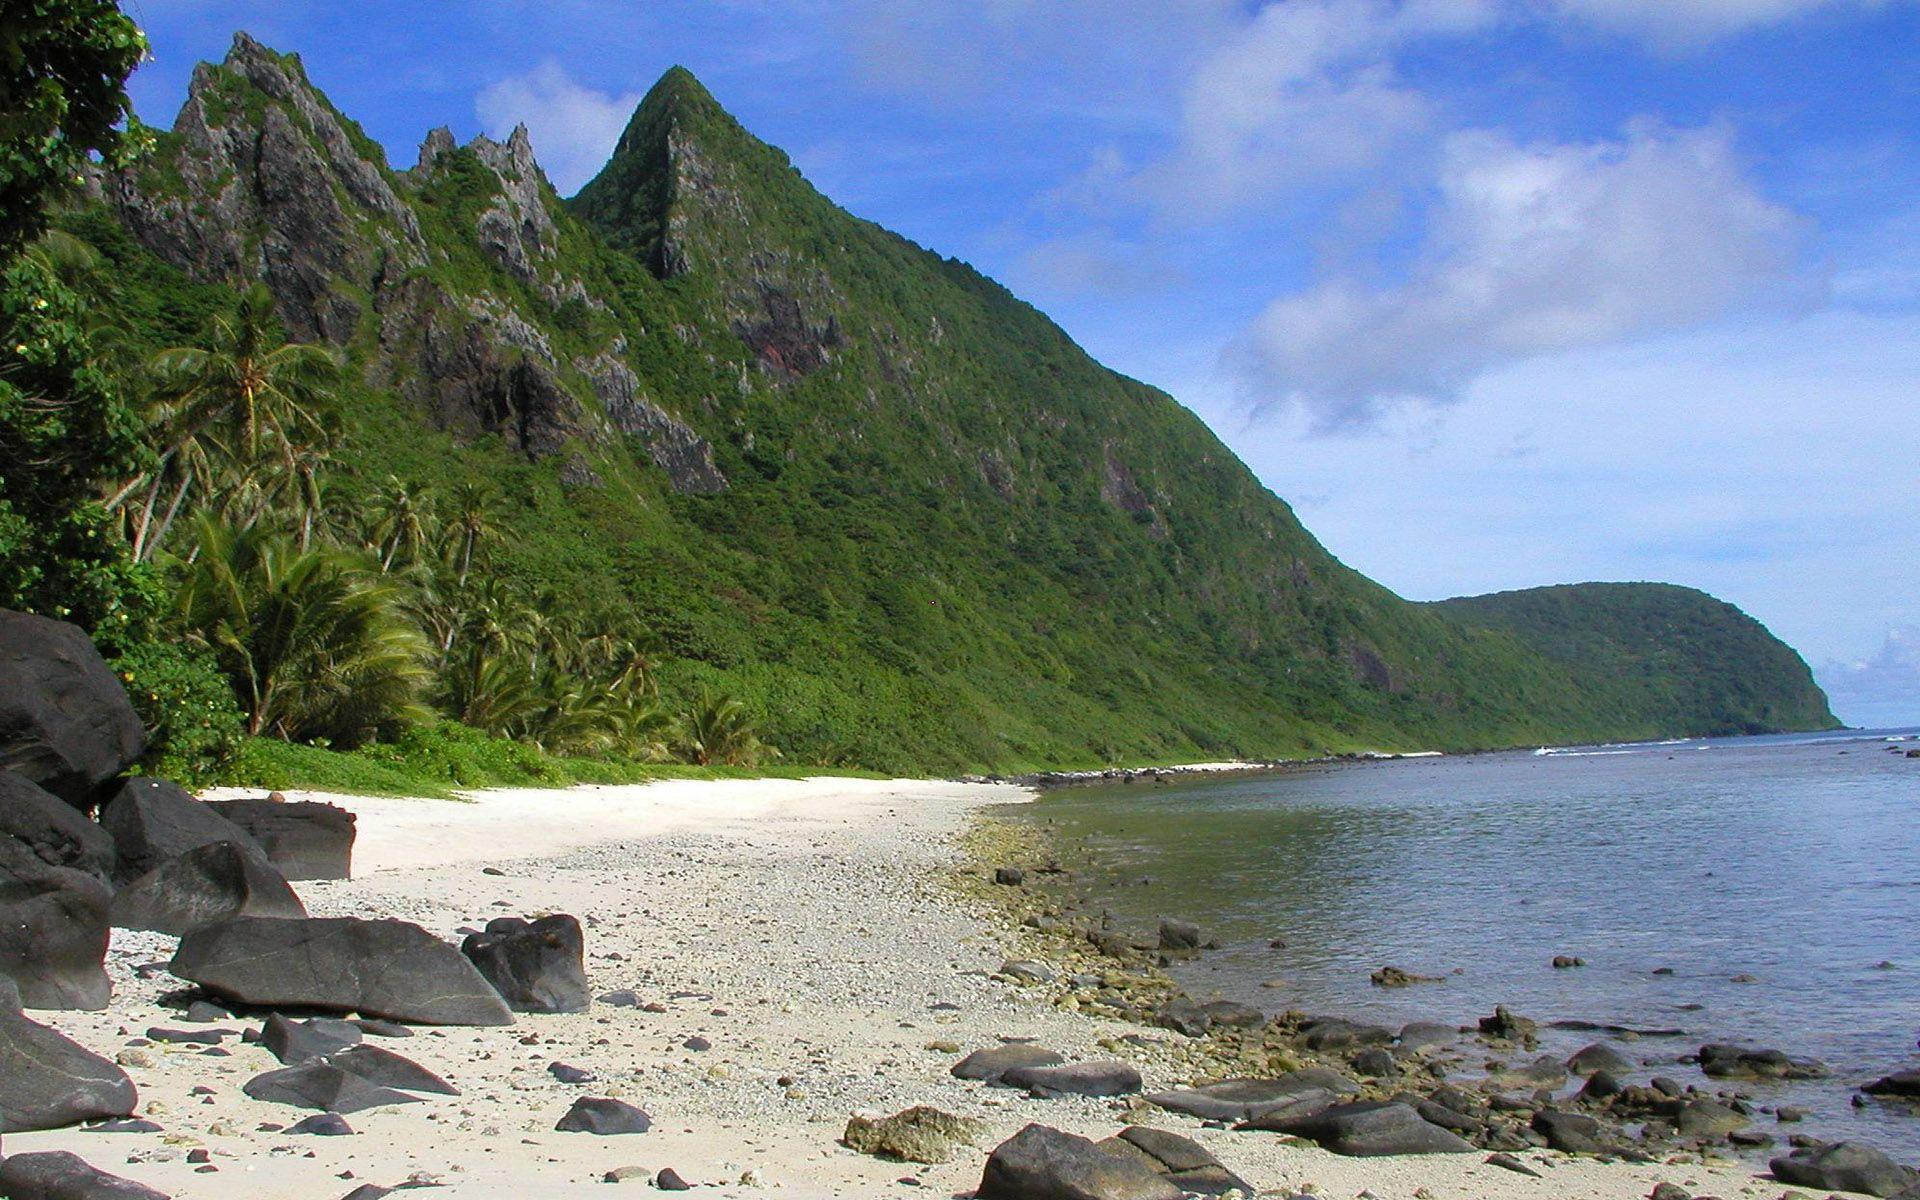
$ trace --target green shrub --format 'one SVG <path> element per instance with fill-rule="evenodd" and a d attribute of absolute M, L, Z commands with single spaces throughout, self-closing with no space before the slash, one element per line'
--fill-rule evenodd
<path fill-rule="evenodd" d="M 112 663 L 150 735 L 142 767 L 150 774 L 192 787 L 217 779 L 230 764 L 241 742 L 242 718 L 230 686 L 207 654 L 183 642 L 156 642 L 138 644 L 120 653 Z"/>

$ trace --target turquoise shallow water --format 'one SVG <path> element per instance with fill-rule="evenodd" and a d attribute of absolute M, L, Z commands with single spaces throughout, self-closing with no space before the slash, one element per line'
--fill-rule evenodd
<path fill-rule="evenodd" d="M 1198 920 L 1222 946 L 1176 972 L 1192 993 L 1389 1023 L 1426 1018 L 1467 1024 L 1501 1002 L 1532 1018 L 1686 1029 L 1687 1037 L 1633 1042 L 1631 1055 L 1665 1060 L 1658 1072 L 1701 1083 L 1696 1071 L 1671 1064 L 1706 1041 L 1740 1041 L 1825 1060 L 1835 1078 L 1806 1085 L 1741 1085 L 1763 1103 L 1794 1103 L 1812 1110 L 1805 1132 L 1858 1138 L 1907 1157 L 1920 1153 L 1920 1117 L 1877 1102 L 1857 1111 L 1849 1103 L 1855 1084 L 1920 1062 L 1920 761 L 1901 752 L 1920 743 L 1852 732 L 1309 766 L 1250 777 L 1060 789 L 1024 812 L 1088 843 L 1099 900 L 1123 921 L 1149 928 L 1162 914 Z M 1391 964 L 1445 981 L 1392 991 L 1370 986 L 1370 971 Z M 1595 1036 L 1562 1032 L 1548 1048 L 1574 1050 Z M 1580 955 L 1585 968 L 1552 970 L 1555 954 Z"/>

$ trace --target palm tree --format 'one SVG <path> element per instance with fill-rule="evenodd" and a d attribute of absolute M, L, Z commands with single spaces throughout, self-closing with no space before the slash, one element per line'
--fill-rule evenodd
<path fill-rule="evenodd" d="M 758 738 L 749 713 L 738 700 L 704 687 L 681 719 L 679 731 L 679 751 L 685 758 L 699 765 L 754 765 L 762 756 L 776 753 Z"/>
<path fill-rule="evenodd" d="M 375 573 L 359 556 L 329 547 L 300 551 L 290 537 L 260 526 L 237 530 L 203 514 L 196 520 L 196 554 L 190 564 L 181 562 L 173 616 L 184 635 L 208 648 L 234 688 L 250 734 L 353 745 L 422 715 L 416 699 L 427 681 L 425 640 L 406 619 L 400 589 Z"/>
<path fill-rule="evenodd" d="M 417 557 L 420 548 L 428 542 L 434 523 L 430 489 L 408 483 L 389 474 L 379 500 L 379 514 L 372 530 L 373 543 L 379 554 L 381 571 L 391 571 L 404 549 L 409 559 Z"/>
<path fill-rule="evenodd" d="M 216 319 L 206 346 L 172 348 L 154 355 L 147 365 L 155 402 L 150 417 L 158 452 L 153 467 L 125 482 L 106 499 L 109 510 L 118 509 L 143 490 L 146 494 L 131 518 L 137 557 L 150 557 L 196 488 L 204 493 L 224 474 L 245 480 L 265 458 L 297 474 L 300 447 L 326 444 L 328 432 L 320 414 L 328 389 L 340 380 L 339 356 L 328 347 L 286 342 L 276 333 L 270 292 L 257 284 L 242 295 L 231 317 Z"/>
<path fill-rule="evenodd" d="M 466 482 L 458 486 L 453 492 L 449 511 L 450 519 L 443 523 L 457 541 L 451 556 L 456 564 L 458 585 L 463 588 L 467 582 L 477 547 L 483 542 L 492 539 L 496 533 L 492 518 L 495 496 L 491 489 L 481 484 Z"/>

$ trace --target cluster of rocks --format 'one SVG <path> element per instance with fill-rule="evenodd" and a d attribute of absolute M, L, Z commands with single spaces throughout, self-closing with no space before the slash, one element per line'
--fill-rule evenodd
<path fill-rule="evenodd" d="M 410 1025 L 501 1026 L 523 1013 L 582 1012 L 589 1007 L 582 928 L 572 916 L 499 917 L 455 946 L 406 921 L 310 917 L 289 881 L 347 878 L 356 826 L 346 809 L 272 798 L 206 803 L 165 780 L 125 775 L 144 750 L 144 733 L 122 685 L 82 632 L 69 624 L 0 611 L 0 1134 L 126 1119 L 137 1110 L 137 1089 L 123 1068 L 26 1016 L 24 1009 L 102 1009 L 111 997 L 105 961 L 113 928 L 153 931 L 180 939 L 166 971 L 195 988 L 178 994 L 190 1024 L 260 1013 L 265 1021 L 245 1034 L 282 1064 L 243 1085 L 248 1097 L 315 1112 L 287 1132 L 323 1135 L 351 1134 L 345 1115 L 459 1090 L 409 1058 L 366 1040 L 411 1037 Z M 69 1154 L 22 1154 L 0 1164 L 0 1194 L 21 1197 L 145 1197 L 158 1193 L 98 1172 Z M 644 1131 L 646 1114 L 620 1102 L 587 1097 L 557 1127 L 601 1134 Z M 155 1027 L 146 1041 L 217 1045 L 235 1031 Z M 285 1012 L 336 1014 L 296 1021 Z"/>
<path fill-rule="evenodd" d="M 1216 1083 L 1149 1094 L 1147 1102 L 1230 1128 L 1285 1133 L 1349 1156 L 1483 1151 L 1525 1170 L 1513 1153 L 1541 1149 L 1643 1162 L 1678 1151 L 1764 1151 L 1784 1140 L 1792 1152 L 1773 1158 L 1774 1174 L 1783 1181 L 1891 1196 L 1914 1184 L 1910 1171 L 1869 1147 L 1765 1130 L 1756 1123 L 1766 1114 L 1779 1126 L 1800 1121 L 1805 1113 L 1789 1106 L 1761 1107 L 1739 1084 L 1826 1079 L 1827 1067 L 1774 1050 L 1714 1043 L 1660 1061 L 1697 1063 L 1709 1084 L 1691 1087 L 1657 1073 L 1641 1084 L 1638 1063 L 1616 1042 L 1598 1041 L 1565 1059 L 1540 1054 L 1541 1024 L 1502 1007 L 1467 1028 L 1418 1021 L 1399 1029 L 1291 1012 L 1272 1017 L 1250 1005 L 1185 996 L 1158 968 L 1207 944 L 1197 929 L 1184 922 L 1164 922 L 1160 938 L 1114 931 L 1110 916 L 1087 917 L 1075 900 L 1035 894 L 1012 904 L 1022 925 L 1048 947 L 1044 956 L 1066 964 L 1058 971 L 1035 959 L 1015 960 L 1003 974 L 1052 986 L 1057 1005 L 1168 1027 L 1196 1040 L 1188 1061 L 1202 1079 L 1214 1063 Z M 979 1051 L 954 1069 L 963 1077 L 987 1079 L 980 1061 L 1058 1064 L 1059 1056 L 1025 1045 Z M 1907 1070 L 1866 1084 L 1863 1093 L 1899 1103 L 1920 1102 L 1920 1072 Z M 1684 1036 L 1684 1031 L 1556 1022 L 1553 1027 L 1633 1041 Z M 1375 971 L 1374 986 L 1396 988 L 1429 981 L 1399 967 Z M 1578 969 L 1584 961 L 1564 954 L 1552 961 L 1554 969 Z M 1012 1069 L 993 1081 L 1021 1087 L 1027 1075 Z"/>

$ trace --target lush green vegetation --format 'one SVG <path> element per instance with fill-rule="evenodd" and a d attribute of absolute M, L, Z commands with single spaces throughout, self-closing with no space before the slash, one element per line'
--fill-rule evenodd
<path fill-rule="evenodd" d="M 1003 770 L 1396 748 L 1467 747 L 1827 722 L 1817 690 L 1776 655 L 1716 656 L 1753 632 L 1688 638 L 1678 666 L 1667 643 L 1602 605 L 1579 653 L 1532 623 L 1404 602 L 1334 560 L 1193 415 L 1161 393 L 1099 367 L 1042 315 L 971 269 L 841 212 L 728 116 L 689 74 L 675 70 L 645 100 L 605 172 L 569 203 L 538 187 L 551 230 L 531 275 L 493 252 L 479 230 L 516 183 L 474 147 L 442 151 L 430 171 L 403 176 L 343 117 L 345 141 L 407 209 L 406 223 L 320 177 L 359 239 L 339 260 L 377 262 L 416 226 L 427 253 L 366 276 L 334 263 L 330 295 L 360 319 L 331 346 L 288 341 L 288 293 L 165 261 L 104 204 L 70 204 L 30 269 L 34 288 L 65 288 L 65 391 L 83 402 L 85 372 L 107 382 L 117 438 L 57 505 L 92 522 L 102 570 L 130 579 L 155 630 L 121 666 L 161 730 L 159 746 L 173 772 L 382 792 L 652 775 L 673 769 Z M 525 413 L 431 402 L 418 344 L 458 336 L 472 312 L 511 312 L 568 398 L 536 446 Z M 685 487 L 643 426 L 625 434 L 590 377 L 595 361 L 630 369 L 642 403 L 681 422 L 726 486 Z M 196 77 L 201 118 L 259 128 L 276 104 L 328 160 L 311 115 L 227 65 Z M 201 215 L 212 201 L 176 132 L 130 174 L 141 197 Z M 19 601 L 107 628 L 116 593 L 59 582 Z M 452 299 L 431 330 L 380 323 L 424 286 Z M 81 427 L 66 416 L 36 444 L 69 446 Z M 12 557 L 31 566 L 58 558 L 40 546 Z M 297 58 L 271 62 L 303 81 Z"/>
<path fill-rule="evenodd" d="M 1627 736 L 1655 737 L 1683 731 L 1714 736 L 1839 727 L 1801 657 L 1736 608 L 1696 590 L 1668 585 L 1640 583 L 1545 587 L 1446 601 L 1436 607 L 1460 621 L 1513 634 L 1544 655 L 1566 665 L 1592 708 Z"/>

